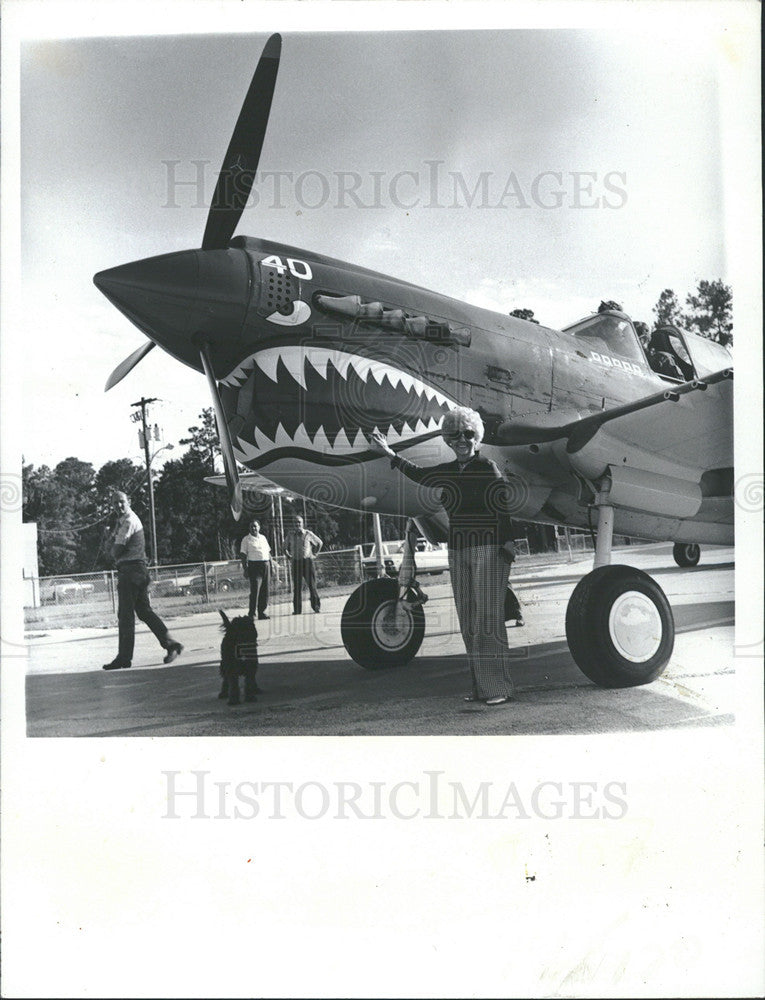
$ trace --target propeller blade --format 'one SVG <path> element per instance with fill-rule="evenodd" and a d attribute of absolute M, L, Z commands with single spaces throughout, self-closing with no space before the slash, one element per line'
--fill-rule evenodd
<path fill-rule="evenodd" d="M 200 360 L 211 392 L 218 433 L 222 454 L 232 514 L 235 520 L 239 520 L 243 510 L 243 492 L 236 465 L 232 444 L 221 401 L 216 378 L 215 377 L 209 352 L 209 345 L 205 344 L 200 351 Z"/>
<path fill-rule="evenodd" d="M 108 391 L 121 381 L 156 345 L 154 341 L 148 341 L 120 363 L 113 371 L 107 380 L 104 391 Z"/>
<path fill-rule="evenodd" d="M 209 212 L 201 249 L 225 249 L 232 237 L 247 201 L 255 178 L 267 126 L 281 53 L 281 36 L 275 33 L 267 41 L 247 93 L 223 162 Z"/>

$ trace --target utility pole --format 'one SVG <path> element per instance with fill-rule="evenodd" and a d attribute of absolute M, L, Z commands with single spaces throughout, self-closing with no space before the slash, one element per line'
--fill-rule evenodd
<path fill-rule="evenodd" d="M 147 406 L 158 400 L 155 398 L 147 399 L 143 397 L 139 401 L 130 405 L 134 407 L 140 407 L 141 413 L 143 442 L 148 482 L 150 515 L 151 539 L 150 537 L 152 565 L 156 566 L 158 561 L 153 483 L 150 461 L 149 442 L 149 432 L 147 427 L 146 412 Z"/>
<path fill-rule="evenodd" d="M 272 534 L 274 552 L 277 556 L 281 554 L 279 548 L 279 539 L 278 528 L 275 511 L 274 496 L 272 492 L 269 497 L 270 503 L 270 523 Z"/>
<path fill-rule="evenodd" d="M 282 493 L 277 494 L 278 509 L 279 527 L 280 549 L 282 553 L 284 552 L 285 542 L 284 523 L 283 516 Z"/>

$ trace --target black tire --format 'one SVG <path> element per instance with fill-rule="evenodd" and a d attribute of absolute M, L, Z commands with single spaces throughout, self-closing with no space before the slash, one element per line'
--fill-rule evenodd
<path fill-rule="evenodd" d="M 233 588 L 233 584 L 230 580 L 224 579 L 219 582 L 217 586 L 218 591 L 224 593 L 228 592 Z"/>
<path fill-rule="evenodd" d="M 571 654 L 582 672 L 597 685 L 607 688 L 622 688 L 650 683 L 664 671 L 674 648 L 674 620 L 667 598 L 659 585 L 645 573 L 630 566 L 617 565 L 598 568 L 585 576 L 574 589 L 566 612 L 566 633 Z"/>
<path fill-rule="evenodd" d="M 405 665 L 413 659 L 421 646 L 425 631 L 425 616 L 421 606 L 398 600 L 398 582 L 389 578 L 378 578 L 363 583 L 352 593 L 345 605 L 341 619 L 341 635 L 345 648 L 354 661 L 366 669 L 375 670 Z"/>
<path fill-rule="evenodd" d="M 697 543 L 675 543 L 673 549 L 673 557 L 677 565 L 684 568 L 694 567 L 699 564 L 701 552 L 700 547 Z"/>

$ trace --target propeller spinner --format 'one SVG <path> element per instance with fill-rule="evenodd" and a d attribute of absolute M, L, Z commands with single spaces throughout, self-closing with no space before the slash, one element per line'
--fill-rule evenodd
<path fill-rule="evenodd" d="M 157 257 L 101 272 L 94 277 L 95 285 L 149 337 L 149 341 L 118 365 L 109 377 L 105 387 L 107 391 L 123 379 L 156 345 L 151 333 L 160 334 L 157 321 L 166 326 L 169 317 L 177 349 L 171 352 L 190 363 L 189 350 L 196 354 L 211 391 L 233 514 L 238 521 L 242 511 L 242 495 L 231 441 L 221 405 L 208 342 L 203 329 L 192 329 L 195 309 L 210 296 L 204 278 L 214 277 L 214 283 L 228 285 L 230 290 L 241 281 L 235 259 L 227 249 L 249 197 L 256 174 L 267 127 L 281 54 L 281 36 L 275 33 L 267 41 L 240 111 L 219 175 L 207 219 L 201 251 L 189 251 Z M 229 297 L 236 303 L 238 295 Z M 168 331 L 162 329 L 164 340 Z"/>

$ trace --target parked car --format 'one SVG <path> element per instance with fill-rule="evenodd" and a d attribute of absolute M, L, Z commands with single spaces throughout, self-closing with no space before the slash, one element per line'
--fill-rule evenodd
<path fill-rule="evenodd" d="M 247 586 L 247 581 L 243 578 L 239 564 L 226 561 L 207 565 L 207 587 L 199 566 L 192 567 L 193 572 L 188 572 L 186 567 L 181 567 L 186 572 L 177 572 L 155 581 L 151 592 L 160 597 L 202 595 L 227 592 L 232 589 Z"/>
<path fill-rule="evenodd" d="M 186 574 L 175 577 L 169 577 L 156 580 L 152 579 L 151 588 L 151 592 L 152 596 L 161 597 L 168 597 L 181 596 L 186 593 L 191 581 L 192 577 Z"/>
<path fill-rule="evenodd" d="M 416 542 L 415 559 L 418 576 L 430 574 L 439 575 L 448 569 L 448 553 L 446 543 L 432 544 L 423 537 L 419 537 Z M 406 544 L 406 540 L 397 540 L 382 542 L 383 561 L 386 574 L 390 576 L 396 576 L 400 568 Z M 375 577 L 377 572 L 376 546 L 373 542 L 360 546 L 362 565 L 366 577 Z"/>
<path fill-rule="evenodd" d="M 44 585 L 41 590 L 40 603 L 50 603 L 73 602 L 81 600 L 94 592 L 95 586 L 92 582 L 75 580 L 68 578 L 61 578 L 50 584 Z"/>
<path fill-rule="evenodd" d="M 403 540 L 396 541 L 383 541 L 382 546 L 383 565 L 388 576 L 396 576 L 403 556 L 402 551 Z M 376 543 L 365 543 L 357 547 L 360 555 L 363 570 L 366 577 L 375 577 L 377 572 Z"/>
<path fill-rule="evenodd" d="M 225 593 L 233 589 L 241 589 L 250 585 L 242 574 L 240 565 L 233 565 L 227 562 L 220 564 L 211 564 L 207 570 L 207 584 L 206 588 L 204 577 L 200 574 L 191 578 L 188 587 L 188 592 L 194 594 L 202 594 Z"/>

